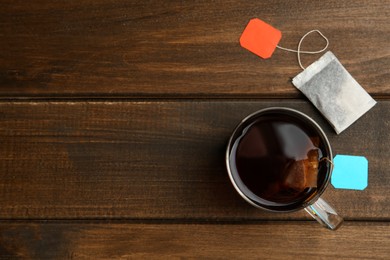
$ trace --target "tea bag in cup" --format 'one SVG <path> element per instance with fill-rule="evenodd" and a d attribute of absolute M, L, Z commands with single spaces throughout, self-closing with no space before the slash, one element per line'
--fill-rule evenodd
<path fill-rule="evenodd" d="M 343 131 L 374 106 L 376 102 L 358 83 L 343 66 L 332 52 L 328 51 L 318 60 L 309 66 L 294 78 L 292 82 L 314 105 L 324 116 L 329 122 L 338 134 Z"/>

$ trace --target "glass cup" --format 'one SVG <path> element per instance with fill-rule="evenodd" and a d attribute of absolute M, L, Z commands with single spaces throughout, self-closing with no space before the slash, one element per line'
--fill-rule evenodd
<path fill-rule="evenodd" d="M 330 144 L 323 130 L 313 119 L 301 112 L 290 108 L 280 107 L 271 107 L 256 112 L 243 119 L 235 129 L 230 137 L 226 153 L 226 164 L 229 177 L 236 191 L 248 202 L 255 207 L 274 212 L 291 212 L 304 209 L 321 224 L 331 230 L 336 230 L 341 224 L 343 220 L 330 205 L 320 198 L 329 183 L 333 167 L 333 157 Z"/>

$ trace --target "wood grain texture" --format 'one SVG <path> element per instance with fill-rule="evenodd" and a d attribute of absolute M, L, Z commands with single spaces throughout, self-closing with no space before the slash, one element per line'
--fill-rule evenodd
<path fill-rule="evenodd" d="M 2 0 L 0 6 L 0 97 L 51 97 L 55 96 L 120 97 L 192 97 L 196 96 L 231 97 L 239 96 L 250 97 L 297 97 L 299 93 L 290 82 L 290 78 L 301 72 L 294 54 L 278 50 L 270 60 L 262 60 L 239 46 L 238 40 L 249 19 L 258 17 L 268 22 L 283 32 L 282 47 L 295 48 L 301 36 L 309 30 L 319 29 L 330 39 L 330 48 L 350 72 L 367 91 L 376 96 L 386 96 L 390 94 L 389 81 L 390 49 L 388 44 L 390 27 L 390 1 L 376 0 L 368 1 L 274 1 L 165 1 L 109 1 L 105 0 L 85 1 L 41 1 Z M 303 48 L 311 50 L 322 48 L 323 42 L 318 36 L 312 35 L 305 42 Z M 306 66 L 321 56 L 302 55 L 303 62 Z"/>
<path fill-rule="evenodd" d="M 327 231 L 314 222 L 270 222 L 249 225 L 175 224 L 107 224 L 53 223 L 45 223 L 41 224 L 29 223 L 0 224 L 0 257 L 4 258 L 43 259 L 176 259 L 206 259 L 307 259 L 311 258 L 326 259 L 390 259 L 390 223 L 346 223 L 342 228 L 335 232 Z"/>
<path fill-rule="evenodd" d="M 324 197 L 347 219 L 372 220 L 388 220 L 390 216 L 388 185 L 390 181 L 388 172 L 390 161 L 388 150 L 390 139 L 390 102 L 382 101 L 352 126 L 340 135 L 336 135 L 330 127 L 308 102 L 271 100 L 246 101 L 214 101 L 65 102 L 18 102 L 0 103 L 0 219 L 205 219 L 223 220 L 268 219 L 307 219 L 303 212 L 288 214 L 272 214 L 253 208 L 238 196 L 229 181 L 224 164 L 224 154 L 228 138 L 237 123 L 247 115 L 261 108 L 273 106 L 285 106 L 298 109 L 310 115 L 322 125 L 333 146 L 334 154 L 349 154 L 366 156 L 369 162 L 369 185 L 365 191 L 335 190 L 330 186 Z"/>

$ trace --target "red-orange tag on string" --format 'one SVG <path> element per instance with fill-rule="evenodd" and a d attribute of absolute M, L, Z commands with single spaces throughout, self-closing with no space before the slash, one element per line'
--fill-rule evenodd
<path fill-rule="evenodd" d="M 280 31 L 277 29 L 257 18 L 253 18 L 255 19 L 251 19 L 243 32 L 240 38 L 240 43 L 242 47 L 265 59 L 270 58 L 274 51 L 282 36 Z"/>

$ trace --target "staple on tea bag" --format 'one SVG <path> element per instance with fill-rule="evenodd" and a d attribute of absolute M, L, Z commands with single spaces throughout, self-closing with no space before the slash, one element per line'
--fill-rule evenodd
<path fill-rule="evenodd" d="M 317 108 L 325 117 L 333 127 L 338 135 L 342 132 L 376 104 L 376 102 L 359 84 L 347 71 L 338 60 L 332 52 L 328 51 L 320 59 L 309 66 L 302 72 L 295 77 L 292 82 Z"/>

